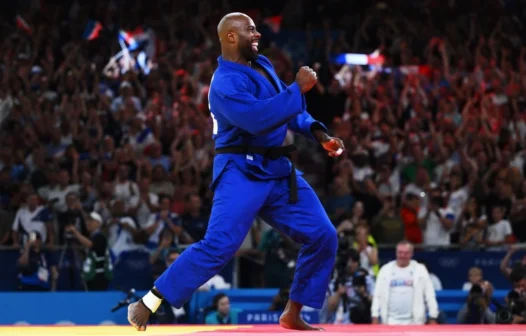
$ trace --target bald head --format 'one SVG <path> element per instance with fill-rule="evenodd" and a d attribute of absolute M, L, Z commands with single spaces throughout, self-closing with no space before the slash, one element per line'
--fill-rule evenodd
<path fill-rule="evenodd" d="M 235 13 L 230 13 L 224 16 L 220 21 L 218 25 L 217 30 L 220 41 L 224 39 L 228 33 L 234 32 L 236 33 L 245 26 L 247 25 L 247 23 L 253 21 L 250 17 L 245 14 L 238 12 L 233 12 Z"/>
<path fill-rule="evenodd" d="M 237 62 L 247 62 L 257 60 L 258 50 L 258 42 L 261 36 L 256 30 L 254 22 L 248 15 L 239 12 L 235 12 L 226 15 L 221 19 L 217 27 L 218 36 L 222 47 L 222 54 L 225 59 Z"/>

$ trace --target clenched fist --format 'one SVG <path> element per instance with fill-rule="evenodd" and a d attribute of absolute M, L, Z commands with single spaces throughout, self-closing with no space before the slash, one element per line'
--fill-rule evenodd
<path fill-rule="evenodd" d="M 300 68 L 296 76 L 296 82 L 300 88 L 301 92 L 304 93 L 308 92 L 315 85 L 317 81 L 317 76 L 314 70 L 309 67 L 305 66 L 301 68 Z"/>

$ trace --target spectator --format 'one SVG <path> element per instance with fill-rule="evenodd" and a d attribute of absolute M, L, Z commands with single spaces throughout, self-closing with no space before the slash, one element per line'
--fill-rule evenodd
<path fill-rule="evenodd" d="M 500 247 L 505 244 L 509 244 L 514 242 L 513 231 L 512 233 L 511 225 L 508 220 L 503 219 L 505 209 L 502 207 L 496 206 L 492 208 L 492 218 L 494 222 L 488 226 L 487 238 L 486 239 L 485 244 L 493 249 L 500 249 Z"/>
<path fill-rule="evenodd" d="M 188 241 L 188 238 L 182 227 L 181 220 L 178 215 L 170 211 L 171 203 L 171 199 L 167 196 L 162 195 L 160 199 L 160 211 L 155 213 L 151 214 L 149 219 L 144 228 L 147 237 L 146 247 L 153 250 L 157 248 L 161 240 L 162 233 L 165 229 L 169 229 L 173 234 L 173 239 L 172 244 L 178 244 L 182 240 Z"/>
<path fill-rule="evenodd" d="M 327 202 L 326 209 L 329 217 L 336 226 L 347 216 L 348 209 L 353 209 L 354 198 L 351 194 L 351 190 L 346 180 L 342 177 L 339 176 L 334 179 L 332 187 L 332 192 Z"/>
<path fill-rule="evenodd" d="M 20 208 L 17 212 L 12 226 L 13 234 L 12 240 L 15 247 L 22 246 L 27 242 L 30 232 L 38 232 L 41 240 L 50 244 L 53 244 L 54 240 L 54 231 L 51 225 L 51 221 L 52 219 L 50 211 L 45 207 L 39 204 L 39 199 L 37 194 L 33 193 L 28 195 L 25 203 L 26 205 Z"/>
<path fill-rule="evenodd" d="M 380 323 L 389 325 L 412 324 L 435 324 L 439 313 L 434 288 L 426 268 L 422 265 L 412 260 L 413 252 L 413 245 L 406 241 L 398 243 L 396 250 L 396 260 L 388 263 L 381 268 L 377 278 L 377 282 L 373 298 L 372 307 L 372 312 L 373 324 L 378 324 Z M 427 306 L 428 314 L 426 314 L 426 308 Z M 413 298 L 409 301 L 407 298 Z"/>
<path fill-rule="evenodd" d="M 56 287 L 56 281 L 58 277 L 58 272 L 56 266 L 51 263 L 50 260 L 41 249 L 42 239 L 40 233 L 33 231 L 29 233 L 29 239 L 24 246 L 21 254 L 18 260 L 18 266 L 20 270 L 19 277 L 19 289 L 25 291 L 45 291 L 54 290 Z"/>
<path fill-rule="evenodd" d="M 487 220 L 486 216 L 481 214 L 481 210 L 475 197 L 471 197 L 467 202 L 461 215 L 461 217 L 457 223 L 459 223 L 461 235 L 460 238 L 460 245 L 467 249 L 474 249 L 481 248 L 484 242 L 487 230 Z"/>
<path fill-rule="evenodd" d="M 185 212 L 182 216 L 182 226 L 185 232 L 187 232 L 190 238 L 188 243 L 197 242 L 203 239 L 205 235 L 208 224 L 208 217 L 206 214 L 202 205 L 202 200 L 200 196 L 196 193 L 191 193 L 187 195 L 186 200 Z"/>
<path fill-rule="evenodd" d="M 504 276 L 509 279 L 512 271 L 517 268 L 524 267 L 526 267 L 526 254 L 524 255 L 520 261 L 521 262 L 517 262 L 510 267 L 510 262 L 513 255 L 518 251 L 518 247 L 515 245 L 511 245 L 508 250 L 507 254 L 505 256 L 501 261 L 500 265 L 500 269 Z"/>
<path fill-rule="evenodd" d="M 425 245 L 436 246 L 446 246 L 450 245 L 450 235 L 452 231 L 455 220 L 455 214 L 454 210 L 448 207 L 445 207 L 445 202 L 439 190 L 433 189 L 429 198 L 426 214 L 422 216 L 422 211 L 420 211 L 419 218 L 420 223 L 422 223 L 424 242 Z"/>
<path fill-rule="evenodd" d="M 408 193 L 405 197 L 404 203 L 401 210 L 401 217 L 404 224 L 405 232 L 405 236 L 411 243 L 416 244 L 421 244 L 423 240 L 421 227 L 420 220 L 418 216 L 421 200 L 420 196 L 412 193 Z"/>
<path fill-rule="evenodd" d="M 47 201 L 53 205 L 53 209 L 59 213 L 65 212 L 67 210 L 66 197 L 68 195 L 71 193 L 78 193 L 80 187 L 76 184 L 70 184 L 70 174 L 68 170 L 63 169 L 58 172 L 57 182 L 58 182 L 54 188 L 50 190 L 47 196 Z"/>
<path fill-rule="evenodd" d="M 115 198 L 123 202 L 127 208 L 128 207 L 133 196 L 139 195 L 139 192 L 137 184 L 129 179 L 130 171 L 129 167 L 125 164 L 121 164 L 118 168 L 117 177 L 114 183 L 114 189 L 113 194 Z"/>
<path fill-rule="evenodd" d="M 138 226 L 141 228 L 145 228 L 152 213 L 156 213 L 158 211 L 159 203 L 159 197 L 155 194 L 150 191 L 151 184 L 150 179 L 146 178 L 142 178 L 139 182 L 139 193 L 131 198 L 129 206 L 130 206 L 129 213 L 136 218 Z"/>
<path fill-rule="evenodd" d="M 212 306 L 213 312 L 208 314 L 206 317 L 205 323 L 208 325 L 218 324 L 221 325 L 226 325 L 228 324 L 233 325 L 237 324 L 237 318 L 239 311 L 230 307 L 230 302 L 228 297 L 224 294 L 218 294 L 214 297 Z"/>
<path fill-rule="evenodd" d="M 490 302 L 493 294 L 493 285 L 489 282 L 484 280 L 482 270 L 477 267 L 471 267 L 468 272 L 468 282 L 465 283 L 462 288 L 463 291 L 470 291 L 473 286 L 477 285 L 481 288 L 486 298 L 488 303 Z"/>
<path fill-rule="evenodd" d="M 360 267 L 364 268 L 372 277 L 376 276 L 379 270 L 378 249 L 375 241 L 373 237 L 369 235 L 369 231 L 368 227 L 361 225 L 356 228 L 355 232 L 356 240 L 354 246 L 359 253 L 360 257 Z"/>
<path fill-rule="evenodd" d="M 346 264 L 344 269 L 338 269 L 338 273 L 336 277 L 331 280 L 329 287 L 329 296 L 327 300 L 328 321 L 336 324 L 351 323 L 365 324 L 370 323 L 370 306 L 375 285 L 373 277 L 366 269 L 360 267 L 360 255 L 358 251 L 351 249 L 348 254 L 348 260 L 341 261 Z"/>
<path fill-rule="evenodd" d="M 103 291 L 108 289 L 109 284 L 113 277 L 113 267 L 108 246 L 107 239 L 101 231 L 103 224 L 102 216 L 92 211 L 87 219 L 87 228 L 88 236 L 85 236 L 73 225 L 66 227 L 66 231 L 72 234 L 80 243 L 84 247 L 88 249 L 88 254 L 83 265 L 83 272 L 82 276 L 88 290 L 93 291 Z"/>
<path fill-rule="evenodd" d="M 463 305 L 457 316 L 457 320 L 459 324 L 493 324 L 496 322 L 495 313 L 491 311 L 487 297 L 483 293 L 483 289 L 478 285 L 474 285 L 470 290 L 468 296 L 467 302 Z"/>
<path fill-rule="evenodd" d="M 124 202 L 120 200 L 115 200 L 111 208 L 112 218 L 107 222 L 108 240 L 111 252 L 113 257 L 117 258 L 122 254 L 120 253 L 131 251 L 140 248 L 140 245 L 136 244 L 135 239 L 137 237 L 138 231 L 137 225 L 133 219 L 125 214 Z"/>
<path fill-rule="evenodd" d="M 380 244 L 395 244 L 404 239 L 405 229 L 401 218 L 396 208 L 395 201 L 392 194 L 384 194 L 382 198 L 383 208 L 374 219 L 373 218 L 371 232 L 375 239 Z"/>

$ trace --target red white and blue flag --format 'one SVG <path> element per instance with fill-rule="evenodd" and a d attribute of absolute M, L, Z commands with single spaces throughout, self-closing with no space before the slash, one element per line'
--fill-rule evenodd
<path fill-rule="evenodd" d="M 123 41 L 128 45 L 128 49 L 132 51 L 136 49 L 143 43 L 148 41 L 149 39 L 149 35 L 144 31 L 142 27 L 139 27 L 132 31 L 130 31 L 120 30 L 119 35 L 119 39 Z"/>
<path fill-rule="evenodd" d="M 83 34 L 83 38 L 87 40 L 93 40 L 99 37 L 100 31 L 101 31 L 103 27 L 101 23 L 97 21 L 90 20 L 87 25 Z"/>

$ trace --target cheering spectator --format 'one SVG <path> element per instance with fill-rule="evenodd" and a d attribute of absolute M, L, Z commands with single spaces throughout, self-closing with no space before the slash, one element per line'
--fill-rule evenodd
<path fill-rule="evenodd" d="M 177 244 L 180 238 L 188 239 L 183 231 L 181 220 L 178 215 L 170 211 L 171 203 L 170 197 L 163 195 L 160 199 L 160 207 L 158 212 L 151 214 L 149 219 L 145 227 L 145 232 L 148 237 L 146 246 L 151 249 L 156 249 L 161 241 L 162 233 L 165 229 L 169 229 L 174 235 L 173 243 Z"/>
<path fill-rule="evenodd" d="M 26 205 L 20 208 L 17 212 L 12 227 L 13 236 L 12 238 L 14 247 L 17 247 L 26 243 L 29 237 L 29 232 L 38 232 L 41 241 L 50 243 L 51 245 L 54 241 L 53 238 L 54 231 L 51 225 L 51 215 L 49 210 L 45 207 L 39 204 L 39 199 L 37 194 L 33 193 L 28 195 L 25 203 Z"/>
<path fill-rule="evenodd" d="M 418 217 L 420 207 L 421 203 L 421 197 L 416 195 L 412 193 L 408 193 L 405 197 L 404 203 L 401 210 L 401 217 L 404 224 L 405 232 L 405 236 L 410 242 L 414 244 L 418 244 L 422 243 L 422 233 L 420 221 Z"/>

